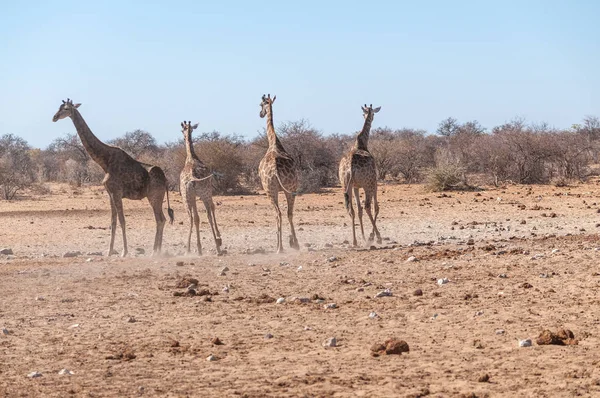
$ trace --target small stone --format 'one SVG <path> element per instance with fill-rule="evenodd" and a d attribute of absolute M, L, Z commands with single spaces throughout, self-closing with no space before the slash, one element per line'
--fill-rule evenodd
<path fill-rule="evenodd" d="M 338 308 L 336 303 L 329 303 L 324 305 L 324 309 L 334 309 Z"/>
<path fill-rule="evenodd" d="M 182 261 L 177 261 L 176 264 L 176 266 L 183 266 L 184 264 L 184 262 Z"/>
<path fill-rule="evenodd" d="M 520 285 L 520 287 L 525 289 L 529 289 L 533 287 L 530 283 L 526 282 L 524 282 L 524 283 Z"/>
<path fill-rule="evenodd" d="M 224 343 L 217 337 L 216 337 L 212 339 L 211 342 L 214 345 L 224 345 Z"/>
<path fill-rule="evenodd" d="M 441 278 L 437 280 L 437 284 L 441 286 L 446 284 L 449 283 L 449 279 L 447 278 Z"/>
<path fill-rule="evenodd" d="M 477 311 L 475 314 L 475 316 L 481 316 L 485 313 L 482 311 Z"/>
<path fill-rule="evenodd" d="M 45 301 L 45 297 L 43 296 L 36 296 L 35 299 L 37 301 Z"/>
<path fill-rule="evenodd" d="M 498 275 L 499 278 L 504 278 L 502 279 L 508 278 L 507 274 L 503 273 Z"/>
<path fill-rule="evenodd" d="M 5 255 L 12 255 L 14 254 L 12 249 L 10 248 L 4 248 L 0 250 L 0 254 Z"/>
<path fill-rule="evenodd" d="M 78 324 L 74 324 L 70 326 L 69 325 L 69 329 L 72 329 L 79 328 L 80 325 Z"/>
<path fill-rule="evenodd" d="M 281 297 L 277 299 L 276 304 L 281 304 L 285 303 L 285 298 Z"/>
<path fill-rule="evenodd" d="M 281 266 L 287 266 L 290 264 L 287 262 L 283 261 L 278 264 Z"/>
<path fill-rule="evenodd" d="M 68 251 L 63 254 L 63 258 L 70 258 L 77 257 L 83 254 L 79 251 Z"/>
<path fill-rule="evenodd" d="M 274 336 L 270 333 L 266 333 L 268 334 L 265 334 L 264 338 L 267 339 L 272 339 Z"/>
<path fill-rule="evenodd" d="M 531 339 L 527 339 L 523 340 L 520 340 L 518 341 L 519 347 L 530 347 L 532 346 L 532 342 Z"/>
<path fill-rule="evenodd" d="M 35 371 L 30 373 L 26 376 L 28 377 L 31 378 L 37 378 L 42 377 L 42 374 L 39 372 Z"/>
<path fill-rule="evenodd" d="M 220 271 L 218 275 L 219 276 L 226 276 L 226 273 L 224 271 Z"/>
<path fill-rule="evenodd" d="M 138 321 L 134 318 L 136 317 L 130 316 L 127 321 L 129 323 L 134 323 Z"/>
<path fill-rule="evenodd" d="M 74 373 L 74 372 L 68 369 L 64 368 L 65 369 L 61 369 L 58 373 L 60 375 L 73 375 Z"/>
<path fill-rule="evenodd" d="M 326 348 L 333 347 L 337 347 L 337 341 L 335 337 L 331 337 L 324 341 L 322 345 Z"/>
<path fill-rule="evenodd" d="M 225 293 L 228 293 L 229 292 L 229 288 L 230 287 L 226 286 L 221 290 Z"/>
<path fill-rule="evenodd" d="M 388 355 L 399 355 L 404 352 L 409 352 L 409 348 L 408 344 L 404 340 L 400 340 L 395 338 L 392 338 L 385 341 L 385 353 Z"/>
<path fill-rule="evenodd" d="M 374 319 L 378 317 L 378 314 L 376 312 L 372 312 L 369 314 L 369 318 L 372 319 Z"/>
<path fill-rule="evenodd" d="M 435 320 L 438 316 L 438 315 L 436 312 L 431 318 L 431 320 Z"/>
<path fill-rule="evenodd" d="M 303 269 L 302 265 L 301 267 L 300 265 L 297 269 L 297 271 L 302 271 Z"/>
<path fill-rule="evenodd" d="M 332 256 L 328 258 L 327 261 L 331 263 L 332 262 L 338 261 L 338 257 L 334 256 Z"/>
<path fill-rule="evenodd" d="M 414 296 L 423 296 L 423 292 L 422 289 L 418 288 L 420 289 L 416 289 L 413 293 Z"/>
<path fill-rule="evenodd" d="M 229 269 L 226 265 L 225 267 L 221 269 L 221 273 L 222 272 L 224 273 L 229 271 Z"/>
<path fill-rule="evenodd" d="M 136 253 L 141 255 L 145 254 L 145 249 L 139 247 L 135 249 Z"/>
<path fill-rule="evenodd" d="M 561 251 L 558 249 L 554 249 L 550 252 L 553 254 L 559 253 Z"/>
<path fill-rule="evenodd" d="M 415 256 L 411 256 L 405 261 L 408 262 L 414 262 L 418 261 L 418 260 Z"/>
<path fill-rule="evenodd" d="M 210 362 L 211 361 L 216 361 L 218 358 L 212 354 L 211 354 L 205 359 Z"/>
<path fill-rule="evenodd" d="M 503 335 L 505 332 L 505 330 L 503 329 L 498 329 L 495 331 L 496 335 Z"/>
<path fill-rule="evenodd" d="M 490 378 L 488 374 L 484 374 L 478 378 L 478 382 L 483 383 L 488 383 Z"/>
<path fill-rule="evenodd" d="M 94 260 L 94 259 L 90 257 L 91 258 L 87 258 L 86 261 L 87 262 L 93 262 Z"/>
<path fill-rule="evenodd" d="M 386 289 L 384 290 L 379 292 L 374 296 L 375 298 L 386 297 L 393 296 L 393 294 L 390 289 Z"/>
<path fill-rule="evenodd" d="M 2 334 L 7 335 L 11 334 L 9 333 L 11 332 L 7 329 L 6 328 L 2 328 Z"/>

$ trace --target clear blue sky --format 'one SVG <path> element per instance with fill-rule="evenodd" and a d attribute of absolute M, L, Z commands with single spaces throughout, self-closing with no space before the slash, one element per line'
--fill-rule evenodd
<path fill-rule="evenodd" d="M 362 124 L 360 104 L 367 103 L 383 107 L 372 126 L 411 127 L 434 131 L 440 120 L 451 115 L 461 121 L 476 119 L 488 128 L 518 116 L 562 128 L 578 122 L 586 115 L 600 115 L 600 1 L 482 1 L 276 1 L 27 1 L 0 1 L 0 134 L 13 133 L 42 148 L 58 136 L 75 131 L 70 120 L 50 122 L 62 99 L 69 97 L 83 104 L 80 111 L 96 135 L 105 141 L 137 128 L 148 130 L 161 142 L 178 139 L 181 135 L 179 125 L 183 119 L 201 123 L 199 130 L 254 136 L 265 125 L 258 115 L 262 93 L 276 94 L 275 123 L 304 118 L 325 133 L 358 131 Z"/>

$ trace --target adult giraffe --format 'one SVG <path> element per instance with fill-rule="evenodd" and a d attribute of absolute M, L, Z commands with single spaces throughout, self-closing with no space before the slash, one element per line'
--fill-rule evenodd
<path fill-rule="evenodd" d="M 170 223 L 174 223 L 174 211 L 170 208 L 166 175 L 160 167 L 138 162 L 120 148 L 108 145 L 99 140 L 92 132 L 78 110 L 80 103 L 73 104 L 72 100 L 63 101 L 53 118 L 53 123 L 70 116 L 85 149 L 93 160 L 106 172 L 103 183 L 109 195 L 111 207 L 111 235 L 108 255 L 116 254 L 114 245 L 117 217 L 122 230 L 123 246 L 122 257 L 126 256 L 128 252 L 125 221 L 122 198 L 137 200 L 147 198 L 153 210 L 156 222 L 156 231 L 153 250 L 153 256 L 161 253 L 164 225 L 166 220 L 162 208 L 165 192 L 167 197 L 168 214 L 170 219 Z"/>

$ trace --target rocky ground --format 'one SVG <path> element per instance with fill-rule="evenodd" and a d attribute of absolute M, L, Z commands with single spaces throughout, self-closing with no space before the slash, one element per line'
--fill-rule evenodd
<path fill-rule="evenodd" d="M 108 199 L 101 187 L 78 189 L 54 185 L 52 194 L 9 203 L 0 201 L 0 218 L 4 226 L 0 244 L 0 312 L 0 393 L 4 396 L 228 396 L 262 397 L 331 396 L 512 396 L 592 396 L 600 394 L 599 339 L 600 239 L 598 233 L 600 190 L 595 182 L 565 188 L 512 186 L 475 192 L 427 193 L 422 186 L 380 185 L 382 245 L 350 248 L 351 232 L 339 189 L 298 197 L 295 218 L 301 250 L 275 255 L 274 213 L 264 195 L 217 197 L 217 216 L 227 254 L 217 257 L 206 222 L 201 226 L 205 256 L 183 257 L 189 225 L 178 194 L 171 195 L 176 223 L 165 227 L 164 247 L 169 256 L 151 259 L 154 220 L 147 202 L 125 201 L 130 258 L 106 257 L 110 232 Z"/>

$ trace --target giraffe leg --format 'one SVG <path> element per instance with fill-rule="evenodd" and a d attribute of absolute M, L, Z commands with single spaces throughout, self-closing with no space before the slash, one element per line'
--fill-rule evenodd
<path fill-rule="evenodd" d="M 189 231 L 187 239 L 186 252 L 189 255 L 191 251 L 190 249 L 191 243 L 191 238 L 193 227 L 193 222 L 192 205 L 189 203 L 191 194 L 188 191 L 188 186 L 184 183 L 179 184 L 182 188 L 181 190 L 182 200 L 189 217 Z"/>
<path fill-rule="evenodd" d="M 288 206 L 287 210 L 288 220 L 290 225 L 291 233 L 289 239 L 289 243 L 290 247 L 296 250 L 300 250 L 299 244 L 297 239 L 293 222 L 293 213 L 295 200 L 295 196 L 286 192 L 285 194 L 287 201 Z"/>
<path fill-rule="evenodd" d="M 196 235 L 197 247 L 198 255 L 201 256 L 202 254 L 202 246 L 200 237 L 199 228 L 200 221 L 197 209 L 196 201 L 194 200 L 193 204 L 191 209 L 193 217 L 193 222 L 195 227 Z"/>
<path fill-rule="evenodd" d="M 166 219 L 163 212 L 162 207 L 164 196 L 164 191 L 160 192 L 154 192 L 149 195 L 148 199 L 153 210 L 155 218 L 156 224 L 156 229 L 154 245 L 153 250 L 153 256 L 160 255 L 162 248 L 162 240 Z"/>
<path fill-rule="evenodd" d="M 203 200 L 203 202 L 207 212 L 207 216 L 215 242 L 216 246 L 217 254 L 220 255 L 221 253 L 220 247 L 221 245 L 221 241 L 220 237 L 217 237 L 217 233 L 215 229 L 216 227 L 216 220 L 214 217 L 214 204 L 212 198 L 208 197 Z"/>
<path fill-rule="evenodd" d="M 126 226 L 123 207 L 121 194 L 113 194 L 113 201 L 116 209 L 119 222 L 122 231 L 123 245 L 123 249 L 120 257 L 125 257 L 128 253 L 128 248 L 126 234 Z"/>
<path fill-rule="evenodd" d="M 353 189 L 354 192 L 358 215 L 360 226 L 362 237 L 364 241 L 365 239 L 363 223 L 363 208 L 360 202 L 360 195 L 358 187 Z"/>
<path fill-rule="evenodd" d="M 277 223 L 277 253 L 283 253 L 282 236 L 282 220 L 281 211 L 278 202 L 278 192 L 276 191 L 274 192 L 270 192 L 269 196 L 272 203 L 276 211 Z"/>
<path fill-rule="evenodd" d="M 371 202 L 373 198 L 373 194 L 366 193 L 365 198 L 365 209 L 370 220 L 372 224 L 373 229 L 368 240 L 372 241 L 376 235 L 377 239 L 377 244 L 381 244 L 382 240 L 379 232 L 376 226 L 376 217 L 379 210 L 377 200 L 375 195 L 374 199 L 375 219 L 373 216 L 371 210 Z"/>
<path fill-rule="evenodd" d="M 351 188 L 345 188 L 347 193 L 347 205 L 348 205 L 347 209 L 349 214 L 351 218 L 352 229 L 353 239 L 353 247 L 356 247 L 357 245 L 356 233 L 355 228 L 355 213 L 354 208 L 352 202 L 352 197 L 353 193 Z"/>
<path fill-rule="evenodd" d="M 382 243 L 382 239 L 379 231 L 376 225 L 377 219 L 377 217 L 379 213 L 379 206 L 377 197 L 377 193 L 376 189 L 373 196 L 374 210 L 374 223 L 373 223 L 377 239 L 377 243 L 380 244 Z"/>
<path fill-rule="evenodd" d="M 215 240 L 218 245 L 219 249 L 219 251 L 222 245 L 222 241 L 220 233 L 216 219 L 215 206 L 211 197 L 211 213 L 215 229 L 216 234 L 216 238 Z"/>
<path fill-rule="evenodd" d="M 116 207 L 114 203 L 112 194 L 109 194 L 111 209 L 111 232 L 108 256 L 110 256 L 114 254 L 118 254 L 118 253 L 114 248 L 114 243 L 116 231 L 117 221 L 117 212 Z"/>

